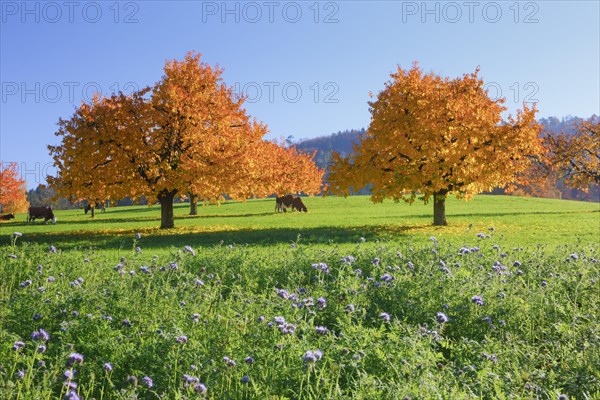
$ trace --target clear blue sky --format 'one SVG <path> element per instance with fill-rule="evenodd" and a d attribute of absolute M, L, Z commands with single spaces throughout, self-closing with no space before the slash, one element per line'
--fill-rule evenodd
<path fill-rule="evenodd" d="M 505 97 L 512 113 L 526 101 L 537 101 L 540 117 L 571 115 L 585 117 L 600 113 L 600 10 L 598 1 L 468 1 L 446 2 L 398 1 L 259 1 L 255 2 L 217 1 L 0 1 L 0 31 L 0 161 L 17 161 L 30 188 L 44 182 L 44 175 L 53 171 L 46 146 L 58 142 L 54 134 L 58 118 L 69 118 L 83 99 L 88 100 L 96 89 L 105 94 L 150 85 L 160 79 L 165 59 L 182 59 L 189 50 L 200 52 L 204 61 L 224 67 L 224 81 L 251 97 L 246 107 L 250 114 L 267 123 L 271 131 L 268 138 L 293 136 L 297 139 L 320 136 L 347 129 L 369 126 L 368 92 L 378 93 L 398 64 L 407 68 L 416 60 L 425 70 L 452 77 L 481 68 L 481 77 L 489 84 L 490 94 Z"/>

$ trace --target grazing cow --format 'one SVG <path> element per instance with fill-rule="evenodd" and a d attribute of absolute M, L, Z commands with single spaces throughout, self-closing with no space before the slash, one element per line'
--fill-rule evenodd
<path fill-rule="evenodd" d="M 292 210 L 296 210 L 299 212 L 307 212 L 307 208 L 302 201 L 300 197 L 295 197 L 292 202 Z"/>
<path fill-rule="evenodd" d="M 47 223 L 50 219 L 54 223 L 56 223 L 56 217 L 55 217 L 51 207 L 29 207 L 27 221 L 30 222 L 36 219 L 40 218 L 44 218 L 44 223 Z"/>
<path fill-rule="evenodd" d="M 294 199 L 294 197 L 290 194 L 287 195 L 279 197 L 276 198 L 276 204 L 275 211 L 278 212 L 286 212 L 287 207 L 291 206 Z"/>
<path fill-rule="evenodd" d="M 15 217 L 14 213 L 10 213 L 8 214 L 7 214 L 0 216 L 0 220 L 2 220 L 7 221 L 15 218 Z"/>

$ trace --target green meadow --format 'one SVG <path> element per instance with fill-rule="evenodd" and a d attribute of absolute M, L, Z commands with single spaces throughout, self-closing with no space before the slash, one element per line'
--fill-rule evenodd
<path fill-rule="evenodd" d="M 26 214 L 18 214 L 16 220 L 1 225 L 3 244 L 8 243 L 7 234 L 18 231 L 27 235 L 28 240 L 70 248 L 76 246 L 91 246 L 98 249 L 116 249 L 129 246 L 131 234 L 144 233 L 147 247 L 162 249 L 183 244 L 213 245 L 221 242 L 260 245 L 288 244 L 297 240 L 299 234 L 307 243 L 341 245 L 356 242 L 359 238 L 404 240 L 413 243 L 424 243 L 433 235 L 444 240 L 455 241 L 468 240 L 475 234 L 493 227 L 506 243 L 556 245 L 581 242 L 597 242 L 600 229 L 600 203 L 595 203 L 548 199 L 499 196 L 478 196 L 467 202 L 449 198 L 446 206 L 449 227 L 432 227 L 432 205 L 397 203 L 387 201 L 377 204 L 371 203 L 368 196 L 354 196 L 349 198 L 333 197 L 310 197 L 304 199 L 309 213 L 274 213 L 275 199 L 250 200 L 246 202 L 231 201 L 216 205 L 199 206 L 197 216 L 189 216 L 189 204 L 175 204 L 175 229 L 162 231 L 157 229 L 160 224 L 160 206 L 111 207 L 105 213 L 97 212 L 94 220 L 80 210 L 56 211 L 58 224 L 26 223 Z"/>
<path fill-rule="evenodd" d="M 81 210 L 56 211 L 57 224 L 27 223 L 23 214 L 0 226 L 0 399 L 600 399 L 600 245 L 600 205 L 595 203 L 498 196 L 478 196 L 470 202 L 447 200 L 448 227 L 432 227 L 432 205 L 393 203 L 371 204 L 366 196 L 305 198 L 309 213 L 274 213 L 275 200 L 265 199 L 199 207 L 199 216 L 188 216 L 188 204 L 175 205 L 175 229 L 161 231 L 159 207 L 112 207 L 92 218 Z"/>

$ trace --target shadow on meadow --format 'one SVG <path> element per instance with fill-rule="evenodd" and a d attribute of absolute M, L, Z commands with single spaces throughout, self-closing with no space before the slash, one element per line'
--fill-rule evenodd
<path fill-rule="evenodd" d="M 140 229 L 141 239 L 136 242 L 144 250 L 155 249 L 167 250 L 171 248 L 181 248 L 186 245 L 197 246 L 207 246 L 236 244 L 263 245 L 289 244 L 297 241 L 300 236 L 301 242 L 314 244 L 341 243 L 358 243 L 362 237 L 369 241 L 380 237 L 381 227 L 373 226 L 353 227 L 283 228 L 259 229 L 243 229 L 231 231 L 220 231 L 206 232 L 179 230 L 161 231 L 157 229 Z M 101 250 L 131 249 L 134 244 L 136 231 L 124 231 L 101 233 L 74 232 L 70 233 L 30 233 L 23 236 L 19 241 L 40 244 L 53 245 L 62 250 L 90 247 Z M 402 231 L 412 230 L 412 226 L 394 227 L 394 235 L 403 236 Z M 0 245 L 9 245 L 11 240 L 10 236 L 3 236 L 0 240 Z"/>

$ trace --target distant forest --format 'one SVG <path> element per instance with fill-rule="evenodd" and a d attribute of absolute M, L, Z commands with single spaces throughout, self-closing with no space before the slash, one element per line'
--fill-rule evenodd
<path fill-rule="evenodd" d="M 288 145 L 295 145 L 298 150 L 310 154 L 316 152 L 314 160 L 319 167 L 326 170 L 326 177 L 331 158 L 332 150 L 344 157 L 351 153 L 354 143 L 358 144 L 366 133 L 366 128 L 340 131 L 329 135 L 294 142 L 291 137 L 286 140 Z M 522 187 L 512 194 L 529 196 L 559 198 L 600 202 L 600 187 L 596 185 L 591 185 L 587 193 L 581 190 L 568 188 L 560 181 L 548 183 L 544 188 L 534 188 Z M 28 191 L 27 196 L 28 200 L 32 206 L 45 206 L 50 205 L 57 209 L 66 209 L 81 208 L 85 207 L 86 202 L 74 203 L 64 198 L 56 199 L 54 189 L 41 185 L 36 188 Z M 561 133 L 576 134 L 574 124 L 581 121 L 581 118 L 568 116 L 561 119 L 555 117 L 543 118 L 539 121 L 546 131 L 552 133 Z M 132 200 L 127 198 L 112 205 L 122 206 L 134 204 Z M 358 194 L 368 194 L 368 188 L 355 192 Z M 490 193 L 497 194 L 504 194 L 503 190 L 497 189 Z M 147 200 L 143 197 L 136 204 L 147 204 Z M 600 117 L 594 116 L 595 121 L 600 121 Z M 175 201 L 182 202 L 182 198 Z"/>

